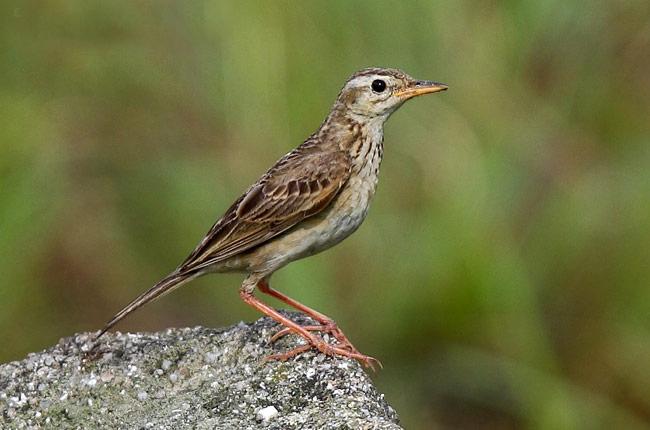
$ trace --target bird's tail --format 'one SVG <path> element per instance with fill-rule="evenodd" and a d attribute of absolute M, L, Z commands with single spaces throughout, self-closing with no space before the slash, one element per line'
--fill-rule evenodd
<path fill-rule="evenodd" d="M 127 316 L 139 308 L 152 301 L 170 292 L 199 275 L 195 272 L 181 274 L 176 272 L 173 272 L 165 278 L 146 291 L 117 313 L 112 318 L 95 338 L 96 340 Z"/>

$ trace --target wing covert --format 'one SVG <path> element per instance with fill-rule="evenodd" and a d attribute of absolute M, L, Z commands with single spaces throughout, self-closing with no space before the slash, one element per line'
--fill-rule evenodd
<path fill-rule="evenodd" d="M 178 269 L 181 273 L 200 269 L 261 244 L 293 226 L 304 219 L 313 215 L 324 209 L 338 193 L 350 176 L 350 159 L 343 151 L 329 152 L 316 151 L 309 153 L 301 152 L 299 147 L 281 159 L 236 201 L 215 225 L 192 253 Z"/>

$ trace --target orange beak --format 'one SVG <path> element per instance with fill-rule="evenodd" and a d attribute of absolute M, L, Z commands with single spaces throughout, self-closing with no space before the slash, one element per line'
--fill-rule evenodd
<path fill-rule="evenodd" d="M 447 85 L 438 82 L 424 81 L 416 81 L 415 84 L 403 90 L 396 92 L 391 96 L 401 98 L 407 100 L 413 97 L 425 94 L 433 93 L 449 89 Z"/>

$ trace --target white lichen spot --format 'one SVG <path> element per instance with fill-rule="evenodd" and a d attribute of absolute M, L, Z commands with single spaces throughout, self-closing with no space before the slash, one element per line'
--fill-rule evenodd
<path fill-rule="evenodd" d="M 256 415 L 256 421 L 261 422 L 266 422 L 275 417 L 278 415 L 278 410 L 273 406 L 268 406 L 258 411 Z"/>

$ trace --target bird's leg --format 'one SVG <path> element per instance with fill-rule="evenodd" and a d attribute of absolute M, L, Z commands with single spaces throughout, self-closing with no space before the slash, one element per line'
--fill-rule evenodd
<path fill-rule="evenodd" d="M 303 325 L 302 328 L 308 331 L 319 331 L 327 333 L 331 335 L 341 343 L 342 347 L 357 355 L 365 357 L 369 360 L 375 362 L 381 367 L 383 367 L 379 361 L 371 357 L 366 356 L 360 353 L 348 339 L 333 319 L 287 296 L 272 288 L 266 280 L 261 280 L 256 284 L 260 291 L 278 299 L 318 321 L 321 325 Z M 278 332 L 270 338 L 269 342 L 273 342 L 279 338 L 291 332 L 289 327 Z"/>
<path fill-rule="evenodd" d="M 270 287 L 267 282 L 260 281 L 257 285 L 261 292 L 268 294 L 278 299 L 318 321 L 321 325 L 307 325 L 302 327 L 311 331 L 321 331 L 332 335 L 344 346 L 355 352 L 358 352 L 340 329 L 334 320 L 311 308 L 306 306 Z M 270 340 L 271 343 L 289 332 L 291 330 L 284 329 L 274 335 Z"/>
<path fill-rule="evenodd" d="M 357 352 L 350 351 L 341 346 L 329 344 L 300 325 L 280 313 L 276 310 L 257 299 L 252 293 L 243 288 L 239 292 L 241 298 L 248 304 L 274 319 L 305 339 L 309 345 L 304 345 L 286 353 L 273 354 L 265 358 L 264 362 L 273 359 L 280 359 L 284 361 L 293 356 L 301 353 L 313 347 L 317 349 L 326 355 L 333 356 L 340 355 L 359 360 L 374 370 L 373 362 L 380 364 L 377 360 L 371 357 L 365 356 Z"/>

